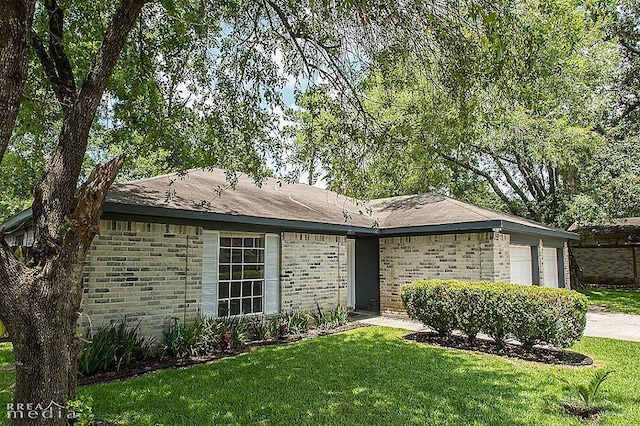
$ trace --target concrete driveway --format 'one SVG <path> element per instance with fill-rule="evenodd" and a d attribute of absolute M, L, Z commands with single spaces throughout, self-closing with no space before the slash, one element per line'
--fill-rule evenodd
<path fill-rule="evenodd" d="M 603 337 L 623 340 L 640 342 L 640 315 L 634 315 L 618 313 L 613 313 L 590 311 L 587 314 L 587 324 L 584 335 L 595 337 Z"/>
<path fill-rule="evenodd" d="M 610 313 L 589 311 L 587 314 L 587 325 L 584 334 L 585 336 L 600 337 L 631 341 L 636 341 L 640 342 L 640 315 L 634 315 L 615 313 Z M 357 318 L 354 320 L 369 324 L 417 331 L 425 328 L 420 322 L 405 319 L 391 318 L 383 316 L 362 315 L 360 319 Z"/>

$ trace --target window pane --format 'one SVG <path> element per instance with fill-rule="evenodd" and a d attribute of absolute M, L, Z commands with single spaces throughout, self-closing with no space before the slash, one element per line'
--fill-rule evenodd
<path fill-rule="evenodd" d="M 244 262 L 247 263 L 257 263 L 258 261 L 257 251 L 255 250 L 250 249 L 244 251 Z"/>
<path fill-rule="evenodd" d="M 253 238 L 244 238 L 244 247 L 253 247 L 253 242 L 254 242 Z"/>
<path fill-rule="evenodd" d="M 231 250 L 229 249 L 222 248 L 220 251 L 220 263 L 230 263 L 231 255 Z"/>
<path fill-rule="evenodd" d="M 242 283 L 242 297 L 244 297 L 251 296 L 252 284 L 252 282 L 248 281 L 246 281 Z"/>
<path fill-rule="evenodd" d="M 262 287 L 263 282 L 261 281 L 253 281 L 253 295 L 256 296 L 261 296 L 262 294 Z"/>
<path fill-rule="evenodd" d="M 243 238 L 234 238 L 236 237 L 232 238 L 232 245 L 234 248 L 237 247 L 242 247 Z"/>
<path fill-rule="evenodd" d="M 242 313 L 244 314 L 248 314 L 252 312 L 251 310 L 252 308 L 252 302 L 251 298 L 246 298 L 248 299 L 242 299 Z"/>
<path fill-rule="evenodd" d="M 253 298 L 253 312 L 256 313 L 262 312 L 262 297 L 256 297 L 258 298 Z"/>
<path fill-rule="evenodd" d="M 264 248 L 264 238 L 255 238 L 255 247 L 259 247 Z"/>
<path fill-rule="evenodd" d="M 238 299 L 232 299 L 230 302 L 230 315 L 239 315 L 240 313 L 240 300 Z"/>
<path fill-rule="evenodd" d="M 264 250 L 257 250 L 256 255 L 257 255 L 257 259 L 256 263 L 264 263 Z"/>
<path fill-rule="evenodd" d="M 228 302 L 227 300 L 223 301 L 219 301 L 218 304 L 218 316 L 222 317 L 227 316 L 229 315 Z"/>
<path fill-rule="evenodd" d="M 232 252 L 232 262 L 237 264 L 242 263 L 242 250 L 240 249 L 234 249 Z"/>
<path fill-rule="evenodd" d="M 241 291 L 241 282 L 232 282 L 231 285 L 231 297 L 240 297 Z"/>
<path fill-rule="evenodd" d="M 232 279 L 237 280 L 242 279 L 242 266 L 240 265 L 233 265 L 232 275 Z"/>
<path fill-rule="evenodd" d="M 231 238 L 220 238 L 220 246 L 223 247 L 231 247 Z"/>
<path fill-rule="evenodd" d="M 230 266 L 226 265 L 220 265 L 219 268 L 219 280 L 229 280 L 230 278 Z"/>
<path fill-rule="evenodd" d="M 229 298 L 229 283 L 227 282 L 222 282 L 220 283 L 219 284 L 219 293 L 218 295 L 219 299 L 225 299 Z"/>

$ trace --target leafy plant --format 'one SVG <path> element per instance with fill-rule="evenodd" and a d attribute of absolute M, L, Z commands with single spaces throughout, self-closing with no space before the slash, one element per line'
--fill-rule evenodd
<path fill-rule="evenodd" d="M 286 337 L 289 333 L 289 328 L 287 324 L 285 323 L 278 323 L 276 330 L 276 337 L 281 338 Z"/>
<path fill-rule="evenodd" d="M 200 317 L 191 323 L 183 325 L 174 317 L 174 323 L 163 333 L 165 338 L 163 344 L 163 356 L 183 356 L 188 355 L 192 356 L 201 355 L 215 349 L 225 351 L 231 348 L 244 345 L 247 339 L 247 326 L 244 317 Z"/>
<path fill-rule="evenodd" d="M 341 305 L 337 305 L 335 309 L 326 311 L 320 307 L 318 303 L 316 303 L 316 311 L 313 315 L 316 327 L 321 330 L 327 330 L 341 326 L 347 323 L 349 319 L 349 310 Z"/>
<path fill-rule="evenodd" d="M 98 329 L 95 333 L 88 331 L 84 347 L 78 365 L 79 372 L 84 375 L 88 375 L 98 371 L 104 371 L 114 366 L 119 370 L 122 364 L 128 365 L 133 361 L 139 361 L 147 359 L 152 356 L 155 339 L 150 339 L 138 336 L 139 323 L 134 327 L 130 327 L 125 320 Z"/>
<path fill-rule="evenodd" d="M 309 330 L 309 326 L 310 316 L 307 311 L 295 310 L 285 311 L 280 314 L 279 322 L 282 324 L 286 324 L 287 328 L 287 333 L 298 334 L 304 333 Z"/>
<path fill-rule="evenodd" d="M 94 424 L 95 417 L 92 410 L 93 398 L 89 396 L 81 396 L 76 399 L 68 401 L 65 405 L 67 416 L 71 419 L 70 424 L 77 426 L 89 426 Z"/>
<path fill-rule="evenodd" d="M 559 378 L 562 382 L 566 384 L 568 389 L 574 392 L 578 396 L 581 403 L 584 408 L 591 408 L 597 396 L 598 391 L 603 382 L 613 373 L 613 370 L 606 371 L 602 369 L 596 371 L 590 380 L 586 383 L 577 383 L 571 382 L 563 378 Z"/>
<path fill-rule="evenodd" d="M 247 339 L 247 322 L 244 317 L 224 317 L 216 318 L 210 317 L 205 319 L 206 324 L 205 329 L 208 334 L 213 337 L 219 349 L 223 351 L 230 349 L 232 347 L 236 347 L 244 345 Z"/>
<path fill-rule="evenodd" d="M 264 340 L 272 335 L 269 321 L 263 316 L 253 318 L 250 322 L 249 320 L 247 327 L 248 337 L 251 340 Z"/>

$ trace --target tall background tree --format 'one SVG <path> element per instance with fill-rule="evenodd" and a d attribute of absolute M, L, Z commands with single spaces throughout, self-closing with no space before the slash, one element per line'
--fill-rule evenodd
<path fill-rule="evenodd" d="M 76 2 L 69 0 L 0 0 L 0 157 L 3 161 L 2 184 L 19 197 L 4 207 L 6 214 L 30 202 L 24 191 L 32 188 L 35 241 L 26 258 L 19 257 L 0 239 L 0 318 L 6 325 L 13 343 L 16 360 L 16 383 L 13 400 L 18 403 L 61 403 L 76 396 L 76 364 L 80 346 L 75 331 L 80 308 L 84 259 L 94 237 L 99 231 L 99 218 L 106 193 L 121 169 L 130 177 L 197 166 L 220 166 L 249 173 L 258 183 L 267 173 L 267 161 L 277 163 L 281 146 L 276 132 L 279 124 L 274 108 L 282 105 L 281 89 L 288 75 L 305 74 L 308 82 L 324 82 L 363 111 L 354 82 L 360 80 L 379 51 L 425 51 L 431 47 L 464 49 L 455 43 L 463 43 L 461 23 L 483 11 L 491 16 L 508 16 L 510 3 L 471 1 L 454 4 L 413 0 L 366 2 L 355 0 L 329 1 L 253 0 L 221 2 L 121 0 L 117 2 Z M 13 424 L 64 424 L 64 419 L 12 419 Z M 11 180 L 11 170 L 29 164 L 19 183 Z M 488 44 L 501 45 L 500 37 L 493 37 Z"/>
<path fill-rule="evenodd" d="M 290 119 L 296 123 L 289 130 L 293 138 L 293 159 L 316 179 L 322 171 L 329 187 L 362 198 L 435 191 L 563 227 L 577 220 L 588 221 L 640 211 L 627 207 L 638 189 L 636 165 L 639 158 L 632 144 L 621 145 L 611 134 L 610 112 L 618 107 L 613 89 L 619 81 L 622 63 L 617 37 L 610 35 L 620 18 L 615 2 L 589 2 L 562 0 L 520 2 L 509 15 L 501 15 L 471 8 L 467 18 L 460 23 L 459 49 L 433 48 L 423 55 L 408 55 L 392 47 L 381 53 L 360 83 L 366 111 L 374 120 L 366 119 L 329 90 L 317 90 L 299 95 L 299 106 L 290 110 Z M 340 152 L 352 154 L 348 160 Z M 611 172 L 620 176 L 611 180 Z M 628 157 L 625 167 L 620 161 Z"/>

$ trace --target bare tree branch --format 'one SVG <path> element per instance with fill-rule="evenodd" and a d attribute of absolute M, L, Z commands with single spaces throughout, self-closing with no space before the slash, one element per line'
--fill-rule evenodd
<path fill-rule="evenodd" d="M 472 172 L 477 175 L 485 179 L 489 184 L 498 197 L 509 207 L 512 205 L 512 202 L 508 196 L 502 190 L 498 184 L 495 180 L 489 173 L 471 165 L 465 162 L 459 160 L 452 156 L 439 151 L 436 151 L 437 154 L 444 159 Z"/>
<path fill-rule="evenodd" d="M 75 102 L 77 94 L 76 83 L 72 68 L 67 56 L 64 51 L 63 40 L 63 27 L 64 17 L 63 10 L 57 6 L 56 0 L 45 0 L 45 7 L 49 15 L 49 45 L 50 57 L 55 65 L 57 74 L 60 94 L 59 96 L 62 107 L 68 112 Z"/>
<path fill-rule="evenodd" d="M 46 76 L 65 114 L 68 113 L 72 105 L 65 101 L 65 92 L 62 82 L 58 76 L 56 68 L 47 51 L 41 39 L 34 30 L 31 36 L 31 44 L 42 66 Z"/>
<path fill-rule="evenodd" d="M 509 185 L 519 197 L 521 199 L 532 218 L 535 218 L 537 215 L 535 210 L 531 204 L 531 201 L 522 190 L 522 189 L 515 181 L 513 177 L 509 171 L 498 157 L 492 154 L 490 155 L 499 169 Z"/>

